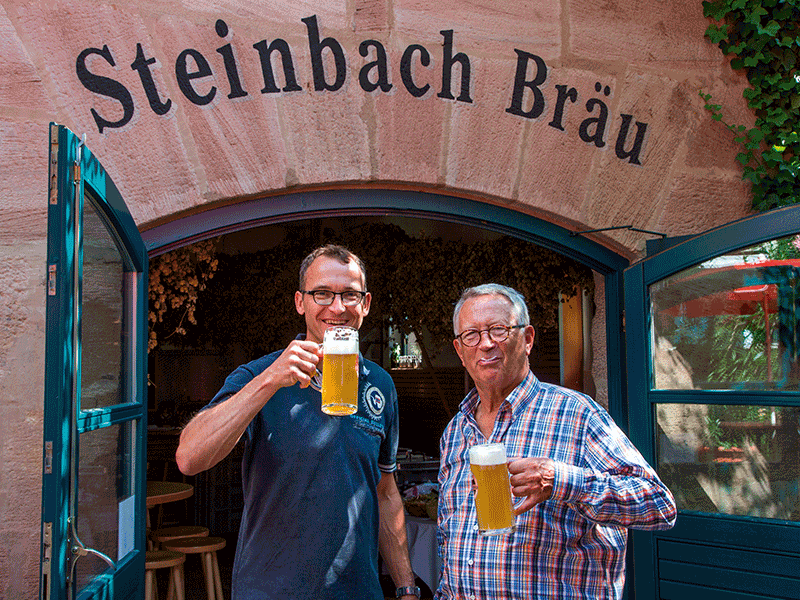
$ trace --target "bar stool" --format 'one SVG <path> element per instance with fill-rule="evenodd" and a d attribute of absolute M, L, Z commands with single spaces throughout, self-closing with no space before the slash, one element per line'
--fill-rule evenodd
<path fill-rule="evenodd" d="M 182 553 L 186 555 L 195 554 L 200 554 L 204 575 L 208 600 L 223 600 L 222 587 L 216 551 L 223 549 L 226 545 L 225 539 L 220 537 L 194 537 L 192 538 L 181 538 L 163 542 L 162 548 Z"/>
<path fill-rule="evenodd" d="M 185 600 L 184 580 L 182 566 L 186 559 L 185 555 L 179 552 L 166 550 L 152 550 L 146 552 L 145 573 L 145 600 L 158 600 L 155 574 L 157 569 L 170 568 L 168 596 L 169 600 L 175 596 L 178 600 Z"/>
<path fill-rule="evenodd" d="M 209 528 L 197 525 L 185 525 L 181 526 L 168 527 L 155 530 L 150 533 L 150 539 L 153 543 L 154 549 L 158 549 L 163 542 L 184 538 L 197 537 L 209 537 Z"/>

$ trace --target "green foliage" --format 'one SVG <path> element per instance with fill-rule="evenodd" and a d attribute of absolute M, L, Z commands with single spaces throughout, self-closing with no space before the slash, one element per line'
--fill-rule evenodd
<path fill-rule="evenodd" d="M 555 253 L 515 238 L 505 237 L 489 242 L 445 241 L 439 238 L 411 238 L 398 226 L 376 222 L 355 227 L 346 234 L 323 231 L 312 237 L 301 227 L 291 228 L 282 243 L 261 252 L 234 256 L 218 254 L 216 274 L 197 299 L 195 315 L 198 326 L 183 329 L 180 336 L 173 336 L 169 318 L 151 323 L 155 340 L 168 338 L 171 344 L 187 347 L 208 346 L 223 349 L 239 344 L 252 357 L 283 347 L 299 332 L 304 330 L 303 319 L 295 312 L 293 296 L 298 284 L 299 265 L 308 252 L 322 243 L 341 243 L 361 257 L 367 268 L 367 287 L 372 295 L 371 309 L 362 329 L 361 339 L 382 343 L 382 332 L 388 324 L 406 333 L 427 331 L 434 346 L 449 344 L 453 337 L 452 310 L 460 294 L 466 287 L 492 281 L 511 286 L 525 295 L 534 325 L 547 330 L 557 325 L 559 289 L 566 295 L 574 295 L 576 286 L 594 288 L 591 270 Z M 194 246 L 189 246 L 164 256 L 171 263 L 179 255 L 195 255 Z"/>
<path fill-rule="evenodd" d="M 706 31 L 706 38 L 719 45 L 724 55 L 732 57 L 731 65 L 735 69 L 745 71 L 751 87 L 743 93 L 757 117 L 753 128 L 725 123 L 720 105 L 711 103 L 711 95 L 700 92 L 714 119 L 721 122 L 736 135 L 736 140 L 743 148 L 736 158 L 744 166 L 743 178 L 752 183 L 753 208 L 760 211 L 800 202 L 800 136 L 800 30 L 800 0 L 718 0 L 703 2 L 704 15 L 718 22 L 710 24 Z"/>

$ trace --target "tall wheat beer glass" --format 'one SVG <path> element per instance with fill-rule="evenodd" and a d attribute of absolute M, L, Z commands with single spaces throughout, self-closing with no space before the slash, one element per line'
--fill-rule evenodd
<path fill-rule="evenodd" d="M 480 444 L 470 447 L 469 452 L 470 467 L 477 484 L 477 491 L 475 499 L 479 533 L 484 536 L 499 535 L 515 531 L 514 516 L 508 470 L 506 463 L 506 452 L 503 444 Z"/>
<path fill-rule="evenodd" d="M 358 393 L 358 364 L 359 342 L 358 329 L 342 326 L 327 329 L 324 334 L 323 348 L 322 384 L 321 388 L 322 399 L 321 410 L 328 415 L 344 416 L 353 414 L 357 412 Z"/>

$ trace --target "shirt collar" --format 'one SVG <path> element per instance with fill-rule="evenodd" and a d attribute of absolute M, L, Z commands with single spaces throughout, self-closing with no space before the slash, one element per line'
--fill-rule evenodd
<path fill-rule="evenodd" d="M 529 370 L 522 382 L 507 396 L 504 402 L 510 406 L 512 417 L 514 417 L 529 404 L 532 399 L 536 394 L 540 385 L 538 378 Z M 473 388 L 460 404 L 460 411 L 466 415 L 473 417 L 478 406 L 480 399 L 476 388 Z"/>

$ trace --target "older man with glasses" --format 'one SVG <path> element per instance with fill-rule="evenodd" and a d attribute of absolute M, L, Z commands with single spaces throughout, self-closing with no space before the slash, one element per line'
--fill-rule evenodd
<path fill-rule="evenodd" d="M 420 597 L 408 556 L 402 500 L 394 480 L 398 434 L 397 395 L 389 374 L 376 364 L 360 356 L 358 413 L 343 418 L 322 414 L 320 392 L 308 387 L 322 357 L 321 345 L 327 328 L 337 326 L 360 327 L 371 306 L 364 266 L 359 258 L 342 247 L 330 245 L 315 250 L 301 263 L 299 287 L 294 296 L 295 309 L 305 318 L 306 331 L 285 348 L 235 369 L 212 401 L 188 423 L 182 432 L 176 458 L 181 471 L 189 476 L 210 468 L 227 456 L 242 437 L 245 445 L 242 466 L 244 506 L 233 571 L 232 600 L 284 599 L 289 600 L 383 600 L 377 567 L 379 549 L 397 588 L 395 597 L 410 600 Z"/>
<path fill-rule="evenodd" d="M 522 600 L 541 599 L 620 599 L 624 586 L 627 528 L 664 529 L 673 526 L 677 510 L 671 493 L 602 407 L 586 395 L 539 381 L 530 370 L 528 358 L 535 339 L 524 298 L 512 288 L 488 283 L 465 291 L 456 305 L 453 320 L 456 352 L 476 385 L 442 434 L 438 526 L 439 547 L 444 567 L 436 599 Z M 517 503 L 514 529 L 494 537 L 483 537 L 479 531 L 475 506 L 476 485 L 471 475 L 468 457 L 470 446 L 486 443 L 503 444 L 508 456 L 509 485 Z"/>

